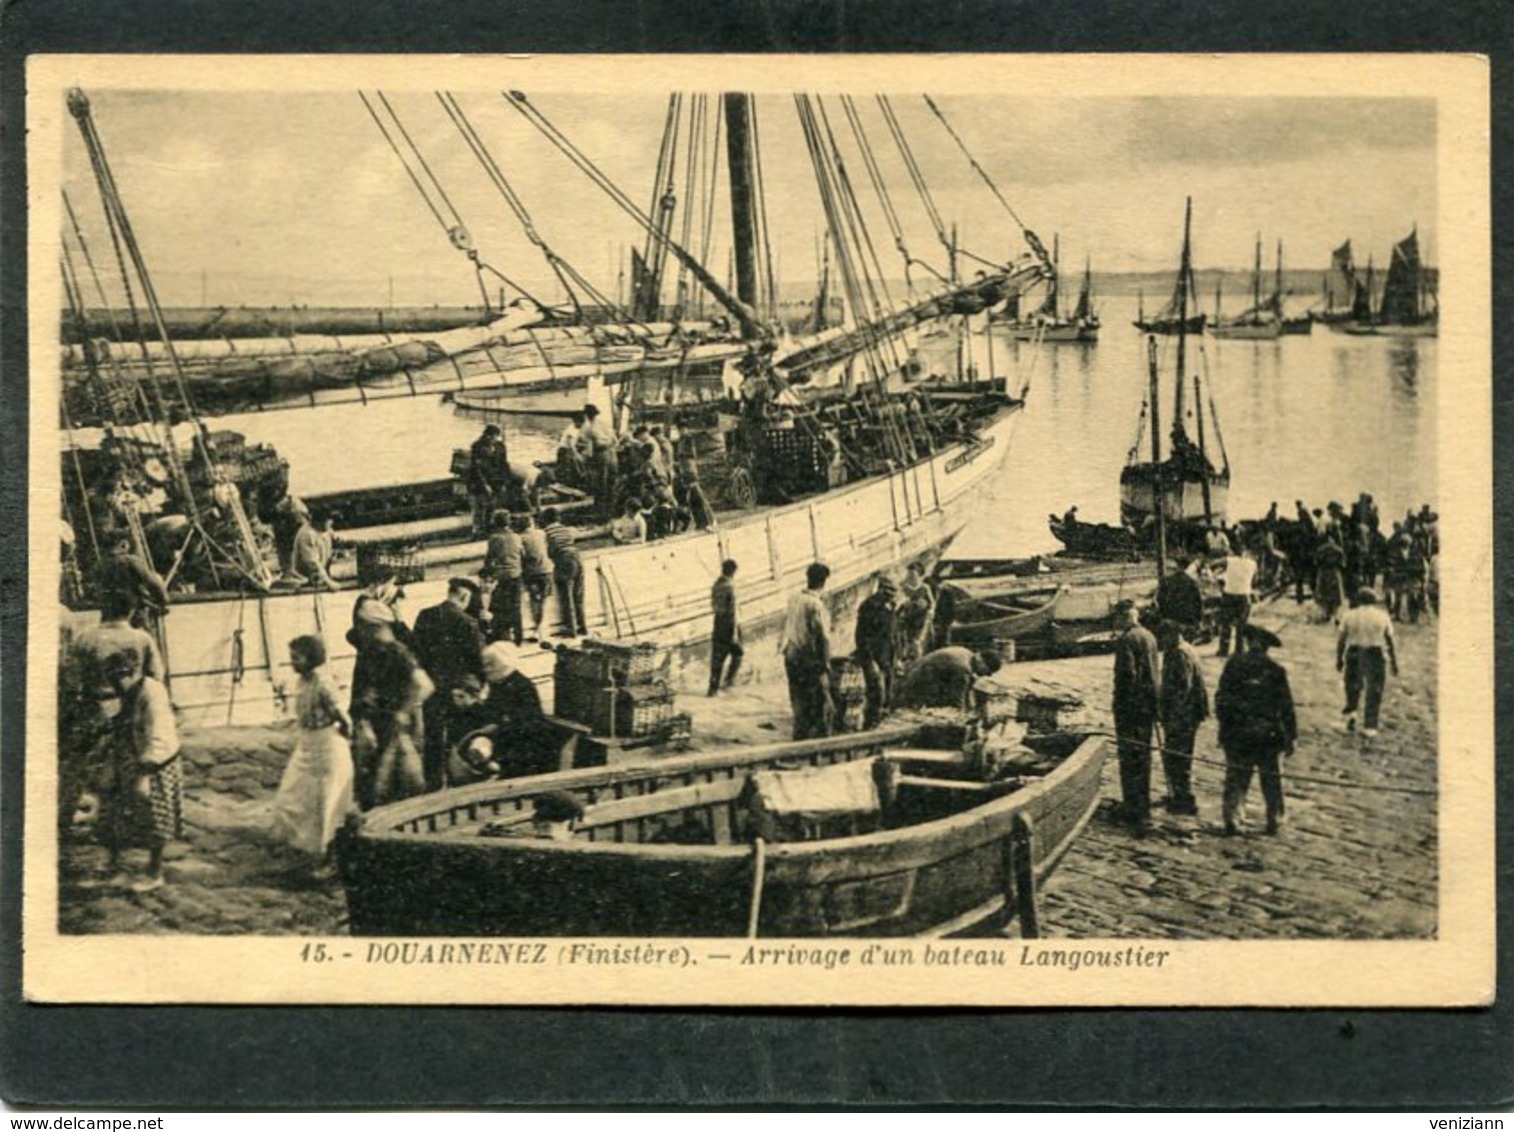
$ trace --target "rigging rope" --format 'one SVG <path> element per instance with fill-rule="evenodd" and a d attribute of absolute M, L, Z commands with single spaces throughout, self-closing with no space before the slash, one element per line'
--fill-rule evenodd
<path fill-rule="evenodd" d="M 506 102 L 541 132 L 584 174 L 644 230 L 653 231 L 656 226 L 621 189 L 617 186 L 520 91 L 502 92 Z M 685 249 L 670 238 L 663 236 L 671 252 L 683 262 L 698 281 L 714 296 L 741 327 L 744 336 L 756 340 L 767 340 L 770 335 L 753 313 L 718 283 L 706 268 Z"/>
<path fill-rule="evenodd" d="M 926 210 L 939 240 L 948 253 L 952 253 L 952 243 L 912 150 L 904 136 L 896 115 L 886 95 L 877 95 L 876 99 L 890 133 L 904 161 L 907 172 Z"/>
<path fill-rule="evenodd" d="M 973 156 L 934 100 L 928 95 L 923 95 L 924 101 L 957 145 L 972 167 L 984 182 L 1007 213 L 1019 228 L 1024 239 L 1044 266 L 1050 268 L 1051 264 L 1045 248 L 1039 238 L 1023 222 L 986 172 Z"/>

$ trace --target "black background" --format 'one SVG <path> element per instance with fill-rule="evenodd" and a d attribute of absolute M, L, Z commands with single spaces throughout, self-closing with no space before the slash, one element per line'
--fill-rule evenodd
<path fill-rule="evenodd" d="M 1507 1006 L 1467 1011 L 1201 1010 L 695 1011 L 466 1008 L 112 1008 L 31 1006 L 20 1003 L 20 881 L 26 598 L 26 318 L 23 62 L 30 52 L 480 52 L 1281 51 L 1448 51 L 1490 55 L 1493 66 L 1495 547 L 1508 545 L 1510 290 L 1509 208 L 1510 162 L 1510 45 L 1514 5 L 1506 2 L 1316 3 L 947 0 L 934 4 L 858 0 L 506 2 L 502 0 L 258 0 L 255 4 L 182 0 L 9 0 L 0 16 L 3 175 L 0 179 L 0 532 L 0 722 L 4 855 L 0 969 L 0 1094 L 12 1105 L 183 1110 L 432 1106 L 718 1107 L 1333 1108 L 1433 1109 L 1504 1106 L 1514 1102 L 1514 1053 Z M 1496 568 L 1500 938 L 1510 931 L 1509 689 L 1503 682 L 1509 638 L 1510 573 L 1500 553 Z M 1499 985 L 1509 987 L 1508 949 L 1499 951 Z"/>

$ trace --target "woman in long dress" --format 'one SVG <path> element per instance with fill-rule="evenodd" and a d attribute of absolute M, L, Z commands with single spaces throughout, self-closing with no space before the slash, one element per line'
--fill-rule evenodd
<path fill-rule="evenodd" d="M 300 677 L 297 699 L 298 739 L 282 776 L 273 809 L 274 833 L 293 848 L 314 858 L 317 869 L 323 867 L 331 842 L 353 807 L 353 763 L 349 742 L 352 732 L 351 720 L 338 702 L 323 668 L 327 656 L 322 640 L 314 636 L 300 636 L 289 643 L 291 662 Z"/>
<path fill-rule="evenodd" d="M 137 654 L 128 649 L 108 657 L 104 668 L 121 706 L 115 721 L 112 741 L 114 780 L 106 815 L 105 842 L 108 848 L 110 873 L 120 875 L 122 853 L 128 848 L 147 848 L 148 860 L 146 873 L 129 887 L 135 893 L 147 893 L 162 887 L 165 882 L 163 863 L 167 843 L 183 838 L 182 771 L 179 740 L 168 693 L 157 679 L 143 673 Z"/>

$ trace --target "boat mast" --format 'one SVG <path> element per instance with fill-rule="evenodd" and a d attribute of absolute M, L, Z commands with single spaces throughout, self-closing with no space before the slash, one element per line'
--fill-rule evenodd
<path fill-rule="evenodd" d="M 1256 239 L 1253 284 L 1253 303 L 1251 320 L 1254 325 L 1260 321 L 1261 295 L 1261 274 L 1262 266 L 1260 233 L 1258 232 Z"/>
<path fill-rule="evenodd" d="M 1275 274 L 1274 296 L 1273 300 L 1275 312 L 1280 322 L 1283 316 L 1283 285 L 1282 262 L 1282 242 L 1280 237 L 1277 243 L 1277 252 Z"/>
<path fill-rule="evenodd" d="M 758 307 L 755 194 L 752 166 L 751 119 L 750 95 L 740 93 L 725 93 L 723 99 L 727 131 L 727 150 L 731 198 L 737 298 L 754 312 Z"/>
<path fill-rule="evenodd" d="M 1203 404 L 1200 386 L 1200 373 L 1196 370 L 1193 378 L 1195 393 L 1195 406 L 1197 425 L 1197 435 L 1202 467 L 1201 489 L 1206 531 L 1213 523 L 1211 488 L 1209 473 L 1210 466 L 1206 449 Z"/>
<path fill-rule="evenodd" d="M 1188 295 L 1192 270 L 1190 237 L 1191 229 L 1191 197 L 1186 199 L 1184 231 L 1180 268 L 1178 295 L 1178 324 L 1176 354 L 1176 368 L 1177 374 L 1174 419 L 1172 427 L 1173 438 L 1176 445 L 1184 435 L 1185 403 L 1186 339 L 1188 313 Z"/>
<path fill-rule="evenodd" d="M 1149 403 L 1151 407 L 1151 430 L 1153 485 L 1153 499 L 1157 538 L 1156 543 L 1157 571 L 1159 579 L 1165 575 L 1166 545 L 1164 504 L 1165 484 L 1164 468 L 1161 461 L 1160 428 L 1160 382 L 1157 359 L 1157 344 L 1154 336 L 1148 336 Z"/>

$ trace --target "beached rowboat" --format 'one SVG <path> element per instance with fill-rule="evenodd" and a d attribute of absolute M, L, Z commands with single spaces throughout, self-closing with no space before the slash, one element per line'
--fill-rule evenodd
<path fill-rule="evenodd" d="M 649 765 L 568 771 L 525 779 L 494 781 L 421 796 L 372 811 L 338 843 L 353 935 L 489 935 L 778 937 L 951 935 L 999 928 L 1020 913 L 1024 934 L 1034 934 L 1034 888 L 1050 873 L 1097 805 L 1106 740 L 1059 732 L 1029 737 L 1027 751 L 996 781 L 975 781 L 960 746 L 961 728 L 919 721 L 853 735 L 658 760 Z M 771 798 L 795 798 L 794 774 L 812 784 L 817 775 L 839 777 L 816 805 L 832 809 L 809 840 L 771 840 Z M 569 791 L 587 808 L 571 841 L 509 835 L 528 826 L 535 799 L 549 791 Z M 843 815 L 833 806 L 836 795 L 879 781 L 877 809 Z"/>

